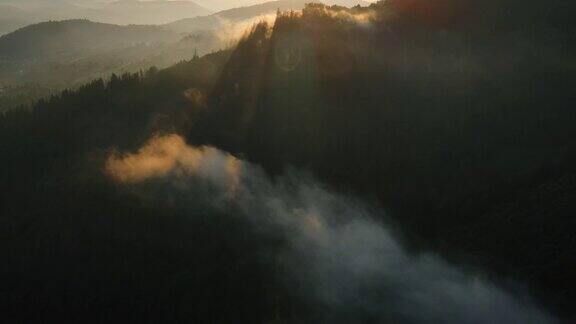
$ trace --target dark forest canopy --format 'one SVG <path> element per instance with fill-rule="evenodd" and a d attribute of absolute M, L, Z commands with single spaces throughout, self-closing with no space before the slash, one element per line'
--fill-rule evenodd
<path fill-rule="evenodd" d="M 1 305 L 8 305 L 8 318 L 56 318 L 69 320 L 119 318 L 135 321 L 263 322 L 283 319 L 288 322 L 328 320 L 314 304 L 277 281 L 273 262 L 263 256 L 286 242 L 257 232 L 242 219 L 201 209 L 180 210 L 168 199 L 148 199 L 138 188 L 117 184 L 103 174 L 104 164 L 112 152 L 135 152 L 154 135 L 179 134 L 195 145 L 212 145 L 260 165 L 274 178 L 293 167 L 311 172 L 339 191 L 363 197 L 383 206 L 413 252 L 434 251 L 455 262 L 501 278 L 526 283 L 537 300 L 563 320 L 574 320 L 576 275 L 573 269 L 576 198 L 576 132 L 573 16 L 576 6 L 565 0 L 549 3 L 526 1 L 389 0 L 366 7 L 345 8 L 311 4 L 301 12 L 282 12 L 273 25 L 262 23 L 254 26 L 233 51 L 222 51 L 161 70 L 113 77 L 108 81 L 99 80 L 36 104 L 32 110 L 10 110 L 0 118 L 1 189 L 3 255 Z M 379 320 L 364 314 L 350 313 L 341 318 L 366 322 Z"/>

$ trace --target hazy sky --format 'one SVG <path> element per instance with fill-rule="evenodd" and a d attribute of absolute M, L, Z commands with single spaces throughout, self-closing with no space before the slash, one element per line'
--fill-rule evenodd
<path fill-rule="evenodd" d="M 151 1 L 190 1 L 195 2 L 207 8 L 215 10 L 216 9 L 223 9 L 256 4 L 274 0 L 139 0 L 144 2 Z M 120 1 L 126 2 L 128 1 L 132 2 L 138 0 L 0 0 L 0 4 L 5 4 L 22 5 L 26 3 L 36 3 L 40 4 L 57 3 L 89 4 L 108 3 Z M 374 2 L 377 0 L 364 0 L 367 2 Z"/>

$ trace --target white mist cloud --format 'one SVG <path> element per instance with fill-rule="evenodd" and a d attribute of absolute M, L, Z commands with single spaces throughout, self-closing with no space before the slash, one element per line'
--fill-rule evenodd
<path fill-rule="evenodd" d="M 276 13 L 269 13 L 255 16 L 250 18 L 237 21 L 234 21 L 219 17 L 219 27 L 214 32 L 222 44 L 233 46 L 251 31 L 254 26 L 260 23 L 266 23 L 269 25 L 273 25 L 276 18 Z"/>
<path fill-rule="evenodd" d="M 384 224 L 378 221 L 382 213 L 360 200 L 334 193 L 311 177 L 300 172 L 293 171 L 273 181 L 259 168 L 216 149 L 207 147 L 196 148 L 186 145 L 183 139 L 175 135 L 153 139 L 135 154 L 111 155 L 106 166 L 106 173 L 120 183 L 159 183 L 158 190 L 171 191 L 176 195 L 186 197 L 181 203 L 196 201 L 203 192 L 213 209 L 241 211 L 260 230 L 272 233 L 283 233 L 290 245 L 278 257 L 288 286 L 300 287 L 295 293 L 322 311 L 327 322 L 353 322 L 371 320 L 398 323 L 552 323 L 557 321 L 524 296 L 506 291 L 478 275 L 469 274 L 433 255 L 409 255 Z M 202 189 L 210 185 L 209 194 Z"/>

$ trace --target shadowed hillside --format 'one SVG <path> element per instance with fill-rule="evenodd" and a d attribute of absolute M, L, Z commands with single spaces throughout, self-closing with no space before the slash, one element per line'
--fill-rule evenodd
<path fill-rule="evenodd" d="M 194 143 L 210 143 L 247 156 L 275 173 L 289 165 L 309 169 L 335 184 L 374 196 L 386 206 L 412 237 L 425 246 L 431 245 L 478 264 L 487 264 L 509 276 L 525 278 L 541 288 L 550 300 L 573 300 L 566 284 L 576 282 L 570 267 L 574 224 L 571 219 L 574 209 L 575 120 L 572 111 L 574 76 L 574 53 L 571 25 L 564 14 L 573 7 L 551 6 L 543 17 L 537 7 L 522 2 L 508 1 L 482 4 L 441 2 L 430 8 L 425 1 L 397 1 L 360 9 L 329 8 L 319 5 L 308 6 L 302 14 L 286 14 L 278 18 L 269 36 L 258 28 L 255 34 L 261 36 L 238 46 L 209 100 L 211 107 L 189 138 Z M 508 10 L 520 10 L 512 16 Z"/>

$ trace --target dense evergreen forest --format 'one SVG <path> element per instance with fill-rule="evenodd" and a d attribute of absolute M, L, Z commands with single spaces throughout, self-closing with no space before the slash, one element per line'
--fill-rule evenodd
<path fill-rule="evenodd" d="M 34 108 L 6 111 L 0 119 L 1 254 L 2 258 L 0 298 L 4 316 L 9 322 L 32 321 L 237 322 L 398 322 L 397 317 L 379 318 L 372 313 L 345 312 L 326 316 L 322 307 L 301 296 L 302 287 L 295 288 L 280 282 L 273 251 L 280 250 L 288 238 L 258 231 L 245 218 L 231 216 L 235 211 L 206 208 L 202 201 L 181 209 L 180 198 L 148 195 L 162 189 L 122 184 L 105 175 L 105 165 L 116 152 L 136 152 L 154 136 L 178 134 L 194 146 L 211 145 L 263 168 L 272 179 L 280 179 L 290 169 L 306 170 L 340 193 L 360 197 L 386 210 L 387 220 L 413 254 L 433 252 L 465 268 L 483 272 L 504 286 L 521 282 L 535 299 L 560 320 L 573 321 L 576 297 L 575 245 L 576 219 L 576 147 L 574 14 L 576 6 L 568 1 L 544 2 L 512 0 L 471 1 L 445 0 L 387 0 L 365 7 L 344 8 L 310 3 L 302 12 L 279 13 L 275 24 L 256 24 L 233 50 L 221 51 L 166 68 L 98 80 L 34 104 Z M 196 202 L 203 193 L 194 192 Z"/>

